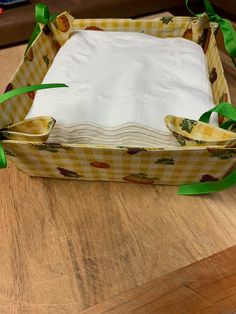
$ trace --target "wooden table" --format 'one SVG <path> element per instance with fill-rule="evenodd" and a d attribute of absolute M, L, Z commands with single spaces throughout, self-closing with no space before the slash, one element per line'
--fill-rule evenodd
<path fill-rule="evenodd" d="M 56 179 L 30 178 L 10 164 L 9 168 L 0 172 L 0 313 L 52 314 L 97 313 L 177 313 L 232 313 L 236 308 L 236 248 L 226 249 L 236 244 L 236 187 L 224 192 L 210 195 L 189 197 L 176 195 L 177 187 L 153 186 L 118 183 L 75 182 Z M 22 58 L 25 45 L 0 50 L 0 87 L 2 91 Z M 236 75 L 227 58 L 223 55 L 227 78 L 229 83 L 233 102 L 236 103 Z M 221 252 L 214 256 L 208 257 L 217 252 Z M 200 262 L 195 262 L 210 257 Z"/>

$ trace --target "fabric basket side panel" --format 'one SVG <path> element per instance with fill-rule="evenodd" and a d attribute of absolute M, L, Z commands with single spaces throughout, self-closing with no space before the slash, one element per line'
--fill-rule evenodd
<path fill-rule="evenodd" d="M 164 184 L 177 185 L 185 183 L 200 182 L 207 180 L 215 181 L 223 177 L 231 168 L 235 166 L 236 158 L 236 149 L 222 149 L 216 148 L 166 151 L 162 150 L 156 151 L 141 149 L 108 149 L 92 147 L 80 147 L 56 144 L 24 143 L 18 144 L 9 141 L 3 144 L 10 159 L 23 171 L 31 176 L 55 177 L 60 178 L 87 180 L 116 181 L 156 184 Z"/>

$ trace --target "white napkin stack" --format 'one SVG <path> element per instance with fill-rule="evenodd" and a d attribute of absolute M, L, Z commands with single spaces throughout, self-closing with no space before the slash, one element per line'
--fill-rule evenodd
<path fill-rule="evenodd" d="M 31 109 L 26 118 L 30 118 L 38 116 L 53 116 L 57 122 L 49 140 L 67 142 L 121 145 L 157 146 L 174 143 L 170 134 L 165 125 L 164 120 L 165 115 L 169 114 L 186 117 L 193 119 L 198 119 L 202 113 L 214 107 L 204 53 L 198 44 L 182 38 L 158 38 L 141 33 L 129 32 L 108 32 L 84 30 L 73 33 L 71 37 L 59 51 L 45 77 L 42 83 L 65 83 L 70 87 L 38 91 Z"/>

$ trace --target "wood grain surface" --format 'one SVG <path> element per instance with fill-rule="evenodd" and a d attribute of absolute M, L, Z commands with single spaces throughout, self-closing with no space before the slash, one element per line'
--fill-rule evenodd
<path fill-rule="evenodd" d="M 149 314 L 170 314 L 174 313 L 189 314 L 234 314 L 236 310 L 236 246 L 233 247 L 186 267 L 153 280 L 141 286 L 128 291 L 81 312 L 82 314 L 103 313 L 115 314 L 122 313 Z"/>
<path fill-rule="evenodd" d="M 10 164 L 9 169 L 0 170 L 0 313 L 52 314 L 77 313 L 115 296 L 123 297 L 122 293 L 129 290 L 136 298 L 136 289 L 150 281 L 159 280 L 163 285 L 163 292 L 168 284 L 163 282 L 162 276 L 200 260 L 236 244 L 236 187 L 221 193 L 204 196 L 176 196 L 177 187 L 140 185 L 121 183 L 95 182 L 80 182 L 41 178 L 30 178 Z M 0 89 L 3 90 L 21 60 L 25 45 L 0 50 Z M 226 73 L 231 90 L 232 102 L 236 103 L 235 74 L 224 55 Z M 180 289 L 180 302 L 197 297 L 199 293 L 183 286 L 176 286 L 172 289 Z M 204 302 L 204 306 L 210 306 L 208 299 L 200 295 L 191 308 L 191 301 L 186 309 L 200 311 L 199 303 Z M 171 302 L 173 296 L 163 300 L 164 304 L 158 305 L 162 309 Z M 186 313 L 176 311 L 174 307 L 169 311 L 160 313 Z M 91 313 L 100 313 L 98 308 L 89 309 Z M 152 300 L 160 291 L 154 288 Z M 216 267 L 214 261 L 209 269 Z M 220 269 L 215 272 L 225 271 Z"/>

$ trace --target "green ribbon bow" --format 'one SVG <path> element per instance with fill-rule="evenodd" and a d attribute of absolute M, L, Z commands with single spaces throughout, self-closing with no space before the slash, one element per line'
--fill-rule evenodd
<path fill-rule="evenodd" d="M 232 59 L 233 64 L 236 66 L 236 32 L 233 27 L 230 21 L 222 18 L 216 14 L 209 0 L 204 0 L 204 5 L 210 21 L 218 23 L 221 29 L 223 35 L 225 48 Z M 216 182 L 210 182 L 190 184 L 180 186 L 178 194 L 185 195 L 191 195 L 206 194 L 221 191 L 230 188 L 236 184 L 236 169 L 231 174 L 224 178 Z M 223 102 L 206 112 L 201 116 L 199 120 L 203 122 L 208 123 L 212 112 L 216 112 L 229 119 L 229 120 L 221 125 L 221 128 L 228 129 L 231 125 L 236 124 L 236 109 L 233 105 Z M 186 6 L 190 13 L 194 15 L 199 16 L 199 14 L 194 14 L 188 6 L 188 0 L 185 1 Z"/>
<path fill-rule="evenodd" d="M 225 122 L 220 126 L 220 127 L 224 129 L 227 129 L 234 124 L 236 124 L 236 107 L 231 104 L 227 102 L 221 102 L 220 104 L 214 107 L 208 111 L 203 114 L 202 115 L 199 119 L 199 121 L 203 122 L 208 123 L 210 119 L 210 117 L 213 112 L 217 112 L 218 113 L 224 117 L 225 117 L 230 120 Z"/>
<path fill-rule="evenodd" d="M 209 0 L 204 0 L 204 5 L 210 21 L 215 22 L 217 22 L 219 25 L 223 35 L 225 48 L 230 56 L 234 65 L 236 66 L 236 59 L 235 61 L 236 55 L 236 32 L 233 27 L 233 26 L 229 20 L 221 18 L 220 16 L 216 14 Z M 190 13 L 194 15 L 199 16 L 199 14 L 194 14 L 190 9 L 188 5 L 189 0 L 185 0 L 185 2 L 186 6 Z"/>
<path fill-rule="evenodd" d="M 178 194 L 187 195 L 194 195 L 205 194 L 222 191 L 231 187 L 236 184 L 236 169 L 231 174 L 216 182 L 209 182 L 189 184 L 180 186 Z M 221 125 L 221 128 L 228 129 L 231 125 L 236 124 L 236 107 L 231 104 L 226 102 L 223 102 L 203 114 L 199 119 L 199 121 L 207 123 L 209 122 L 212 112 L 216 112 L 225 117 L 229 119 L 229 121 L 227 121 Z"/>
<path fill-rule="evenodd" d="M 48 8 L 45 4 L 39 3 L 35 5 L 35 13 L 36 25 L 32 33 L 27 46 L 25 53 L 26 53 L 34 41 L 40 33 L 41 29 L 40 28 L 40 24 L 44 24 L 45 25 L 51 20 L 56 19 L 54 18 L 58 15 L 57 14 L 53 14 L 51 15 Z"/>
<path fill-rule="evenodd" d="M 54 83 L 52 84 L 42 84 L 36 85 L 26 86 L 12 90 L 1 95 L 0 96 L 0 104 L 16 96 L 29 92 L 45 89 L 53 88 L 68 87 L 67 85 L 59 83 Z M 7 166 L 7 160 L 2 146 L 0 143 L 0 168 L 6 168 Z"/>

